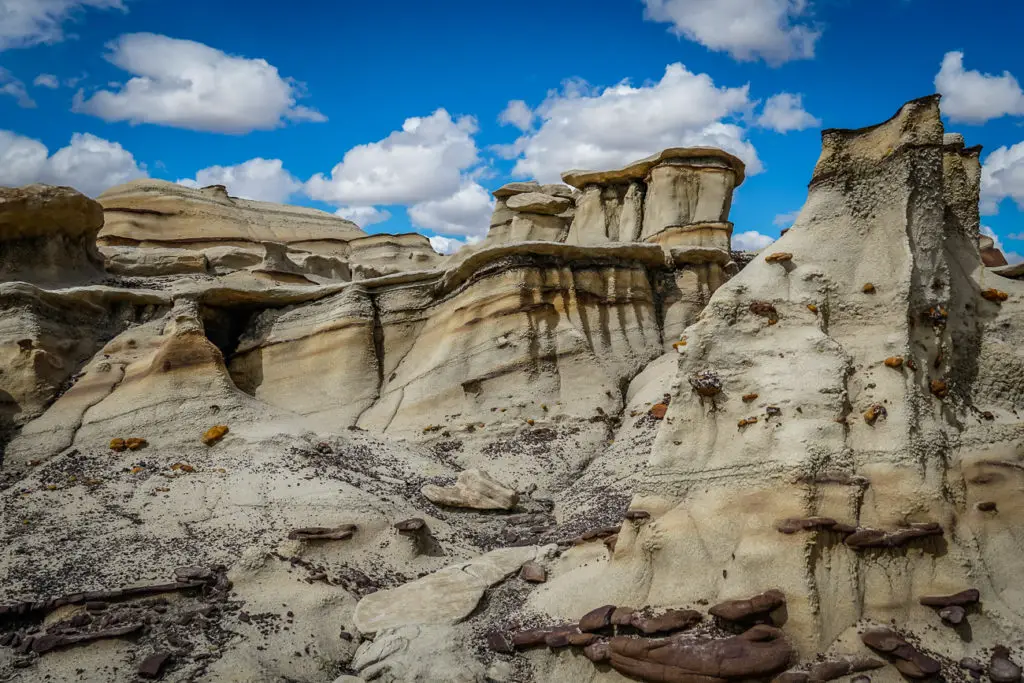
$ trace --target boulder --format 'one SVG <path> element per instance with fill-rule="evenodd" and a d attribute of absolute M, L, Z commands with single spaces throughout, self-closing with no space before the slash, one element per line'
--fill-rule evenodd
<path fill-rule="evenodd" d="M 573 202 L 569 199 L 543 194 L 539 192 L 528 192 L 509 197 L 506 201 L 506 205 L 509 209 L 520 212 L 548 215 L 559 215 L 573 206 Z"/>
<path fill-rule="evenodd" d="M 436 504 L 449 507 L 468 508 L 486 510 L 508 510 L 515 507 L 519 499 L 518 493 L 495 480 L 482 469 L 470 469 L 460 473 L 454 485 L 446 487 L 429 484 L 422 487 L 421 492 L 427 499 Z"/>
<path fill-rule="evenodd" d="M 398 587 L 369 594 L 357 604 L 353 618 L 360 633 L 371 634 L 386 629 L 393 629 L 407 626 L 437 624 L 454 624 L 462 620 L 474 610 L 487 589 L 520 569 L 524 563 L 534 559 L 539 552 L 536 546 L 496 549 L 470 561 L 453 565 Z"/>
<path fill-rule="evenodd" d="M 48 285 L 73 284 L 96 279 L 103 276 L 103 258 L 96 246 L 96 237 L 105 222 L 101 205 L 72 188 L 36 184 L 16 188 L 0 187 L 0 282 L 18 280 Z"/>

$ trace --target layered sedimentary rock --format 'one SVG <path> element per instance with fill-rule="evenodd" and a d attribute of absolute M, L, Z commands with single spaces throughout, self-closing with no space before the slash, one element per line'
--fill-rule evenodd
<path fill-rule="evenodd" d="M 572 618 L 601 602 L 683 605 L 741 597 L 767 589 L 780 589 L 788 600 L 784 631 L 805 659 L 823 651 L 862 652 L 853 637 L 864 623 L 893 623 L 916 634 L 922 648 L 955 661 L 977 652 L 979 633 L 992 645 L 1019 629 L 1024 605 L 1005 568 L 1024 555 L 1024 537 L 1013 527 L 1020 508 L 1007 500 L 1008 490 L 1021 484 L 1021 392 L 1011 388 L 1024 373 L 1024 357 L 1008 340 L 1021 338 L 1020 304 L 992 303 L 980 295 L 977 210 L 979 149 L 943 138 L 937 96 L 909 102 L 887 123 L 863 130 L 826 130 L 806 205 L 792 229 L 716 292 L 698 322 L 687 330 L 674 391 L 646 471 L 637 484 L 631 506 L 651 512 L 651 522 L 622 529 L 609 562 L 570 570 L 539 588 L 532 600 L 534 609 Z M 930 628 L 939 618 L 918 597 L 982 584 L 984 610 L 970 618 L 975 641 L 966 642 L 950 630 Z M 799 517 L 831 520 L 804 533 L 779 533 L 779 522 Z M 570 662 L 552 661 L 545 674 L 553 680 L 580 673 Z M 713 376 L 715 391 L 697 391 Z M 853 543 L 855 534 L 879 543 Z"/>
<path fill-rule="evenodd" d="M 875 682 L 978 674 L 1009 681 L 1019 674 L 1023 603 L 1019 586 L 1024 388 L 1023 285 L 983 266 L 978 220 L 979 151 L 944 133 L 935 97 L 909 102 L 892 120 L 864 130 L 826 130 L 806 205 L 792 229 L 739 270 L 729 249 L 728 205 L 743 166 L 715 150 L 670 150 L 612 173 L 566 175 L 581 190 L 527 183 L 502 187 L 490 239 L 443 260 L 418 235 L 329 237 L 299 210 L 267 210 L 275 231 L 243 217 L 263 210 L 215 191 L 167 190 L 167 201 L 185 213 L 178 243 L 153 236 L 180 218 L 114 209 L 107 220 L 154 235 L 105 242 L 106 283 L 68 287 L 32 279 L 52 266 L 45 256 L 0 286 L 0 380 L 6 444 L 0 480 L 0 641 L 0 678 L 15 680 L 306 680 L 582 681 L 825 681 L 868 671 Z M 158 187 L 123 194 L 147 202 L 166 196 Z"/>
<path fill-rule="evenodd" d="M 495 206 L 485 244 L 492 245 L 526 241 L 565 241 L 575 210 L 575 195 L 570 187 L 559 185 L 541 185 L 535 182 L 515 182 L 504 185 L 494 192 Z"/>
<path fill-rule="evenodd" d="M 99 204 L 71 188 L 33 185 L 22 188 L 0 188 L 0 277 L 0 281 L 27 280 L 49 284 L 64 284 L 94 280 L 103 274 L 102 259 L 96 247 L 96 236 L 103 224 L 103 211 Z"/>

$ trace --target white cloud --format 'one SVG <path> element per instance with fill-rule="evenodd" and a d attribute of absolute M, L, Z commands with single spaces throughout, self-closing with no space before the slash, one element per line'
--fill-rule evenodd
<path fill-rule="evenodd" d="M 53 74 L 41 73 L 33 80 L 33 85 L 37 87 L 42 87 L 50 89 L 56 89 L 60 87 L 59 79 Z"/>
<path fill-rule="evenodd" d="M 110 52 L 105 56 L 108 61 L 134 76 L 118 90 L 101 90 L 87 99 L 80 90 L 75 97 L 73 110 L 94 115 L 108 121 L 128 121 L 133 124 L 148 123 L 195 130 L 237 134 L 280 127 L 286 121 L 326 121 L 325 117 L 315 110 L 296 104 L 297 99 L 305 95 L 302 85 L 291 79 L 281 77 L 277 69 L 263 59 L 252 59 L 230 55 L 201 43 L 148 33 L 124 34 L 108 45 Z"/>
<path fill-rule="evenodd" d="M 980 209 L 982 214 L 989 215 L 998 213 L 1000 203 L 1007 198 L 1012 198 L 1020 209 L 1024 211 L 1024 141 L 1010 147 L 1002 146 L 990 153 L 982 164 Z"/>
<path fill-rule="evenodd" d="M 351 221 L 364 228 L 370 225 L 384 222 L 390 219 L 392 215 L 389 211 L 380 209 L 373 206 L 344 206 L 336 210 L 336 215 Z"/>
<path fill-rule="evenodd" d="M 64 40 L 63 24 L 86 8 L 126 10 L 121 0 L 0 0 L 0 51 L 12 48 L 28 47 L 39 44 L 51 44 Z"/>
<path fill-rule="evenodd" d="M 442 234 L 481 237 L 485 236 L 488 230 L 494 202 L 489 192 L 476 182 L 468 181 L 452 195 L 439 199 L 418 203 L 410 207 L 408 211 L 410 219 L 415 226 Z"/>
<path fill-rule="evenodd" d="M 58 185 L 69 185 L 88 195 L 95 196 L 109 187 L 148 175 L 145 170 L 139 166 L 132 155 L 119 144 L 88 134 L 76 133 L 72 136 L 70 144 L 49 155 L 47 147 L 40 142 L 8 131 L 0 130 L 0 185 L 16 186 L 36 182 Z"/>
<path fill-rule="evenodd" d="M 643 0 L 645 7 L 644 19 L 672 24 L 673 33 L 700 44 L 714 51 L 725 51 L 738 61 L 753 61 L 761 59 L 774 66 L 791 60 L 813 58 L 816 40 L 820 37 L 820 32 L 810 21 L 811 9 L 808 0 Z"/>
<path fill-rule="evenodd" d="M 759 126 L 773 130 L 779 133 L 821 126 L 821 121 L 805 110 L 802 103 L 802 94 L 779 93 L 768 98 L 761 114 L 756 121 Z"/>
<path fill-rule="evenodd" d="M 800 210 L 796 210 L 791 212 L 776 215 L 773 220 L 773 224 L 777 227 L 784 228 L 791 226 L 799 215 Z"/>
<path fill-rule="evenodd" d="M 756 231 L 747 231 L 737 234 L 733 234 L 731 241 L 731 249 L 738 251 L 758 251 L 766 247 L 775 241 L 775 238 L 762 234 Z"/>
<path fill-rule="evenodd" d="M 1010 233 L 1007 235 L 1008 239 L 1020 241 L 1024 241 L 1024 232 L 1019 233 Z"/>
<path fill-rule="evenodd" d="M 198 171 L 195 179 L 179 179 L 177 183 L 191 187 L 203 187 L 211 185 L 224 185 L 230 195 L 242 198 L 279 203 L 283 203 L 294 193 L 301 188 L 301 182 L 284 169 L 282 161 L 278 159 L 255 158 L 234 166 L 213 166 Z"/>
<path fill-rule="evenodd" d="M 979 232 L 992 238 L 994 243 L 994 247 L 1002 252 L 1008 264 L 1013 265 L 1024 262 L 1024 256 L 1014 251 L 1008 251 L 1001 241 L 1000 237 L 988 226 L 982 225 Z M 1009 239 L 1020 239 L 1024 238 L 1024 234 L 1011 234 L 1007 235 Z"/>
<path fill-rule="evenodd" d="M 934 82 L 937 91 L 943 96 L 941 111 L 952 120 L 978 124 L 1007 115 L 1024 115 L 1024 93 L 1014 76 L 1007 70 L 1001 75 L 984 74 L 976 70 L 966 71 L 963 65 L 964 52 L 953 51 L 945 54 Z"/>
<path fill-rule="evenodd" d="M 400 130 L 379 141 L 357 146 L 345 153 L 342 161 L 333 168 L 329 177 L 318 173 L 306 182 L 305 191 L 312 198 L 339 205 L 368 206 L 384 204 L 412 204 L 442 199 L 456 193 L 464 182 L 463 174 L 479 163 L 478 151 L 473 136 L 477 131 L 476 120 L 468 116 L 453 119 L 445 109 L 439 109 L 429 116 L 407 118 Z"/>
<path fill-rule="evenodd" d="M 468 244 L 478 243 L 483 238 L 477 237 L 468 237 L 464 240 L 462 240 L 440 236 L 431 236 L 429 240 L 432 248 L 439 253 L 448 255 L 456 252 L 460 249 Z"/>
<path fill-rule="evenodd" d="M 534 178 L 542 182 L 558 182 L 561 172 L 574 168 L 607 169 L 618 167 L 669 147 L 690 146 L 712 146 L 724 149 L 745 160 L 750 175 L 761 172 L 762 165 L 752 144 L 744 139 L 746 131 L 740 126 L 722 121 L 726 117 L 748 113 L 751 107 L 747 86 L 735 88 L 717 87 L 708 75 L 691 73 L 681 63 L 667 65 L 660 82 L 633 88 L 627 81 L 598 91 L 580 80 L 565 81 L 561 92 L 551 91 L 536 112 L 541 121 L 538 130 L 523 135 L 512 144 L 498 147 L 497 151 L 507 158 L 518 158 L 512 173 L 517 176 Z"/>
<path fill-rule="evenodd" d="M 499 116 L 499 122 L 503 125 L 512 125 L 524 132 L 530 129 L 532 125 L 535 115 L 524 100 L 511 100 Z"/>
<path fill-rule="evenodd" d="M 28 94 L 24 83 L 15 77 L 9 71 L 0 66 L 0 95 L 8 95 L 14 98 L 19 106 L 23 108 L 32 108 L 36 107 L 36 103 Z"/>

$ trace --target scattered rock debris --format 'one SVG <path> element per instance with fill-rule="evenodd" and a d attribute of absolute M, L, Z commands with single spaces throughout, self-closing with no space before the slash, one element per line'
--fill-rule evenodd
<path fill-rule="evenodd" d="M 201 441 L 208 446 L 212 446 L 219 442 L 230 431 L 227 425 L 215 425 L 207 430 L 203 435 Z"/>

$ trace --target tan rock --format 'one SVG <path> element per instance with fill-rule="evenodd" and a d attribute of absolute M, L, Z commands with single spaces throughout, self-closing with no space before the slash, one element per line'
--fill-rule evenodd
<path fill-rule="evenodd" d="M 556 215 L 562 213 L 573 206 L 573 202 L 569 199 L 548 195 L 538 192 L 526 192 L 509 197 L 506 201 L 506 206 L 513 211 L 547 215 Z"/>
<path fill-rule="evenodd" d="M 436 504 L 451 507 L 498 510 L 502 509 L 506 510 L 514 508 L 519 499 L 518 493 L 496 481 L 483 470 L 469 469 L 460 473 L 454 485 L 445 487 L 429 484 L 424 486 L 421 491 L 425 497 Z"/>

